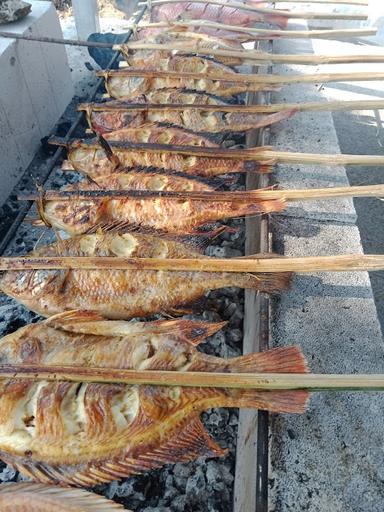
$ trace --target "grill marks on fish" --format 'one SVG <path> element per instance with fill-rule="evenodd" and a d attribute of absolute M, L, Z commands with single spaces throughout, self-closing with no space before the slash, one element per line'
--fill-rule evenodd
<path fill-rule="evenodd" d="M 77 309 L 93 311 L 109 318 L 123 319 L 148 316 L 157 313 L 169 311 L 186 304 L 190 304 L 211 290 L 231 286 L 254 289 L 268 293 L 275 293 L 289 286 L 291 273 L 246 274 L 236 273 L 174 271 L 170 272 L 145 270 L 138 271 L 97 269 L 93 270 L 71 269 L 67 270 L 40 270 L 8 271 L 0 278 L 0 289 L 24 304 L 30 309 L 44 316 L 50 316 L 65 311 Z M 207 258 L 189 245 L 175 241 L 136 233 L 115 234 L 111 233 L 95 233 L 64 240 L 38 249 L 30 254 L 38 257 L 61 256 L 107 256 L 173 258 Z M 63 279 L 67 285 L 62 289 Z"/>
<path fill-rule="evenodd" d="M 56 486 L 25 482 L 21 483 L 3 483 L 0 488 L 0 510 L 3 512 L 111 512 L 125 508 L 121 505 L 96 494 L 84 490 L 72 489 L 67 489 Z"/>
<path fill-rule="evenodd" d="M 254 163 L 241 160 L 210 157 L 203 157 L 196 155 L 184 155 L 175 153 L 136 151 L 124 148 L 112 147 L 113 157 L 109 154 L 101 144 L 100 147 L 89 146 L 80 140 L 75 140 L 68 147 L 68 160 L 74 169 L 93 178 L 110 175 L 119 169 L 138 167 L 151 167 L 189 174 L 195 176 L 212 177 L 229 173 L 244 172 L 259 168 Z M 188 132 L 179 128 L 166 128 L 151 123 L 140 127 L 128 128 L 108 133 L 104 137 L 107 142 L 155 143 L 173 145 L 190 145 L 204 147 L 220 147 L 206 138 L 196 134 Z"/>
<path fill-rule="evenodd" d="M 52 200 L 45 201 L 42 207 L 42 217 L 50 225 L 64 230 L 72 235 L 89 232 L 99 225 L 113 225 L 119 222 L 132 226 L 154 229 L 164 232 L 182 235 L 188 233 L 194 233 L 201 226 L 227 218 L 282 211 L 285 207 L 284 199 L 269 200 L 217 201 L 185 199 L 166 197 L 149 197 L 145 198 L 129 197 L 105 197 L 99 196 L 92 200 L 76 198 L 56 201 Z M 171 175 L 131 173 L 118 173 L 100 178 L 95 177 L 98 186 L 112 190 L 127 190 L 131 189 L 161 191 L 165 189 L 177 191 L 213 191 L 212 187 L 187 178 L 178 177 Z M 84 182 L 79 184 L 67 186 L 63 190 L 80 191 L 95 190 L 95 184 Z"/>
<path fill-rule="evenodd" d="M 305 392 L 264 392 L 253 390 L 135 386 L 123 385 L 18 381 L 0 381 L 0 454 L 4 460 L 38 481 L 75 485 L 93 485 L 159 467 L 166 463 L 185 462 L 201 456 L 220 456 L 227 453 L 211 439 L 200 422 L 199 415 L 203 410 L 213 407 L 251 407 L 283 412 L 303 412 L 309 395 Z M 24 361 L 24 345 L 31 336 L 40 340 L 40 349 L 37 356 L 40 365 L 56 363 L 89 366 L 97 363 L 100 367 L 137 368 L 189 371 L 270 372 L 303 373 L 307 371 L 305 360 L 298 347 L 281 348 L 261 353 L 225 360 L 197 352 L 192 332 L 204 330 L 198 341 L 217 330 L 222 325 L 184 320 L 143 324 L 142 329 L 137 323 L 109 322 L 87 313 L 71 312 L 42 323 L 24 327 L 0 341 L 0 358 L 11 363 Z M 149 342 L 153 348 L 149 354 L 146 346 Z M 81 333 L 75 333 L 76 325 L 80 325 Z M 111 334 L 107 338 L 94 332 Z"/>

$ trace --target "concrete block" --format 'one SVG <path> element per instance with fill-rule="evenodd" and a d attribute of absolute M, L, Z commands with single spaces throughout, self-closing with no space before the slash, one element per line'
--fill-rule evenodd
<path fill-rule="evenodd" d="M 0 192 L 0 205 L 4 202 L 38 149 L 41 138 L 49 134 L 73 96 L 73 88 L 65 48 L 58 45 L 8 39 L 0 39 L 0 134 L 5 133 L 0 144 L 6 155 L 0 162 L 0 174 L 2 181 Z M 32 1 L 32 13 L 19 22 L 1 26 L 2 30 L 15 33 L 62 37 L 60 25 L 56 11 L 51 1 Z M 8 177 L 3 182 L 3 176 Z"/>
<path fill-rule="evenodd" d="M 290 119 L 271 128 L 272 144 L 278 149 L 296 152 L 321 153 L 341 153 L 334 126 L 331 112 L 299 112 Z M 321 188 L 350 185 L 344 167 L 316 166 L 280 165 L 274 178 L 278 184 L 284 188 Z M 293 216 L 351 223 L 356 222 L 356 215 L 352 200 L 348 199 L 297 202 L 291 203 L 285 214 Z M 321 92 L 316 84 L 296 84 L 292 86 L 287 86 L 273 95 L 273 103 L 297 103 L 327 101 L 327 97 Z M 275 52 L 280 53 L 299 54 L 297 53 L 313 54 L 311 40 L 278 40 L 275 44 Z M 276 66 L 273 71 L 277 74 L 311 74 L 316 72 L 317 68 L 310 66 Z M 306 24 L 296 24 L 297 28 L 306 29 Z"/>

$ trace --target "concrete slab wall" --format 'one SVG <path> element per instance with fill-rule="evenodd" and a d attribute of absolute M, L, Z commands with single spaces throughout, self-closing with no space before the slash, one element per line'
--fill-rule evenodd
<path fill-rule="evenodd" d="M 64 46 L 34 42 L 0 38 L 0 201 L 0 205 L 4 202 L 38 149 L 41 138 L 49 134 L 73 96 L 73 87 L 65 48 Z M 59 20 L 53 4 L 47 1 L 32 1 L 32 13 L 19 22 L 1 25 L 1 30 L 23 34 L 57 37 L 62 37 Z"/>

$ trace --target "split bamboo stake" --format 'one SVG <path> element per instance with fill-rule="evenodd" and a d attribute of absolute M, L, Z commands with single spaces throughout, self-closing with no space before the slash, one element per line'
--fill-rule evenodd
<path fill-rule="evenodd" d="M 337 154 L 318 154 L 275 151 L 267 147 L 263 147 L 240 149 L 234 149 L 203 147 L 182 145 L 169 145 L 165 144 L 121 142 L 107 141 L 111 149 L 156 153 L 163 152 L 174 154 L 191 155 L 218 158 L 238 159 L 248 161 L 272 163 L 317 164 L 333 166 L 357 165 L 374 166 L 384 165 L 384 155 L 359 155 Z M 96 149 L 100 147 L 97 141 L 84 139 L 83 141 L 77 140 L 73 142 L 53 136 L 49 141 L 52 144 L 70 147 L 72 143 L 76 143 L 76 147 L 86 147 Z"/>
<path fill-rule="evenodd" d="M 361 29 L 328 29 L 306 30 L 282 30 L 262 29 L 251 27 L 246 27 L 238 25 L 231 25 L 205 20 L 181 20 L 179 21 L 141 22 L 137 24 L 126 25 L 126 29 L 136 30 L 144 28 L 156 28 L 176 29 L 192 27 L 198 27 L 211 28 L 216 30 L 220 30 L 252 36 L 256 39 L 297 38 L 311 38 L 332 39 L 356 37 L 373 36 L 377 34 L 377 28 Z M 230 37 L 226 33 L 225 38 Z"/>
<path fill-rule="evenodd" d="M 65 269 L 76 269 L 139 270 L 211 272 L 259 273 L 294 272 L 302 273 L 352 271 L 375 271 L 384 270 L 384 255 L 371 255 L 356 254 L 352 255 L 306 257 L 289 258 L 291 257 L 260 258 L 256 256 L 252 258 L 220 259 L 209 258 L 187 259 L 103 257 L 19 257 L 0 257 L 0 270 L 27 270 L 42 269 L 46 270 Z"/>
<path fill-rule="evenodd" d="M 58 381 L 139 385 L 198 387 L 231 388 L 238 389 L 277 390 L 338 391 L 382 391 L 384 387 L 384 375 L 378 374 L 293 374 L 271 373 L 227 373 L 162 371 L 154 370 L 134 370 L 111 368 L 100 368 L 68 366 L 0 365 L 0 378 Z"/>
<path fill-rule="evenodd" d="M 296 19 L 343 20 L 365 20 L 369 17 L 364 13 L 350 14 L 340 13 L 300 12 L 274 9 L 270 8 L 264 8 L 234 1 L 218 0 L 194 0 L 194 3 L 212 4 L 230 8 L 255 12 L 261 14 L 271 15 L 277 17 L 279 16 L 287 18 Z M 187 3 L 191 0 L 151 0 L 150 3 L 151 7 L 159 5 L 170 4 L 183 2 Z M 138 6 L 148 5 L 148 2 L 139 2 Z"/>
<path fill-rule="evenodd" d="M 152 70 L 137 68 L 123 68 L 118 70 L 104 71 L 97 71 L 95 75 L 107 78 L 117 76 L 130 76 L 135 77 L 140 76 L 152 78 L 183 78 L 201 80 L 201 79 L 217 81 L 249 84 L 258 83 L 266 86 L 273 85 L 283 85 L 301 83 L 321 83 L 345 81 L 372 81 L 384 79 L 384 72 L 363 72 L 341 73 L 322 73 L 303 75 L 281 75 L 255 74 L 225 73 L 221 74 L 215 73 L 211 73 L 203 75 L 199 73 L 165 70 Z"/>
<path fill-rule="evenodd" d="M 302 31 L 257 29 L 257 28 L 223 24 L 215 22 L 210 22 L 206 20 L 186 20 L 178 22 L 156 22 L 152 23 L 144 22 L 137 24 L 128 25 L 126 29 L 136 30 L 142 28 L 179 28 L 193 26 L 199 26 L 240 33 L 255 39 L 297 38 L 337 39 L 355 37 L 374 36 L 377 32 L 377 28 L 363 29 L 351 29 L 329 30 L 324 29 Z M 102 42 L 40 36 L 36 36 L 28 34 L 19 34 L 10 32 L 0 31 L 0 37 L 14 39 L 55 44 L 96 48 L 116 49 L 120 51 L 120 46 L 115 43 L 109 42 Z"/>
<path fill-rule="evenodd" d="M 259 113 L 272 113 L 289 110 L 293 110 L 298 112 L 317 111 L 338 111 L 361 110 L 377 110 L 384 109 L 384 100 L 361 100 L 341 101 L 328 101 L 301 103 L 289 103 L 262 105 L 244 105 L 238 104 L 232 105 L 178 104 L 134 103 L 128 103 L 122 102 L 110 104 L 109 102 L 103 103 L 83 103 L 78 105 L 78 110 L 100 112 L 153 111 L 177 111 L 192 110 L 212 112 L 216 112 Z"/>
<path fill-rule="evenodd" d="M 219 192 L 209 191 L 196 192 L 184 191 L 180 192 L 170 191 L 128 190 L 102 190 L 98 189 L 90 191 L 74 190 L 69 191 L 63 190 L 56 191 L 52 190 L 44 191 L 44 200 L 62 201 L 75 200 L 82 198 L 90 199 L 95 198 L 121 198 L 134 197 L 142 199 L 165 198 L 185 199 L 201 201 L 229 201 L 233 202 L 278 200 L 296 201 L 322 199 L 331 199 L 343 197 L 384 197 L 384 185 L 369 185 L 367 186 L 339 187 L 311 189 L 293 189 L 289 190 L 267 189 L 250 191 L 232 192 Z M 41 196 L 34 194 L 23 194 L 18 196 L 18 200 L 28 201 L 41 199 Z"/>
<path fill-rule="evenodd" d="M 196 53 L 202 55 L 208 55 L 218 57 L 228 57 L 235 58 L 254 63 L 264 63 L 310 65 L 341 64 L 344 63 L 380 63 L 384 62 L 384 54 L 341 55 L 337 56 L 331 55 L 325 55 L 273 54 L 256 50 L 247 49 L 241 50 L 230 50 L 207 47 L 204 42 L 194 41 L 176 41 L 166 44 L 137 41 L 114 46 L 114 50 L 119 50 L 124 52 L 134 50 L 145 50 L 190 53 Z"/>
<path fill-rule="evenodd" d="M 163 44 L 139 41 L 122 44 L 117 44 L 81 41 L 66 39 L 59 39 L 16 34 L 5 32 L 0 32 L 0 37 L 13 38 L 34 41 L 102 48 L 111 48 L 116 51 L 126 52 L 128 50 L 145 50 L 190 53 L 197 53 L 203 55 L 209 55 L 221 57 L 232 57 L 255 63 L 289 63 L 301 65 L 315 65 L 330 64 L 353 63 L 384 63 L 384 55 L 369 54 L 355 55 L 341 55 L 337 56 L 329 55 L 283 55 L 271 54 L 254 50 L 229 50 L 205 47 L 204 42 L 194 41 L 192 42 L 175 40 L 172 44 Z"/>

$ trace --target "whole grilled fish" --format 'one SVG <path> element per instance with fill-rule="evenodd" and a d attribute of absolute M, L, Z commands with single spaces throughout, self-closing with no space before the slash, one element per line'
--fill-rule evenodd
<path fill-rule="evenodd" d="M 102 496 L 81 489 L 67 489 L 57 486 L 25 482 L 21 483 L 2 483 L 0 487 L 0 508 L 1 512 L 112 512 L 118 510 L 124 510 L 124 506 L 106 499 Z"/>
<path fill-rule="evenodd" d="M 113 270 L 96 269 L 92 270 L 70 269 L 68 270 L 38 270 L 8 271 L 0 278 L 0 289 L 8 295 L 13 297 L 30 309 L 44 316 L 49 316 L 65 311 L 77 309 L 93 311 L 110 318 L 128 318 L 146 316 L 161 312 L 169 311 L 194 301 L 203 296 L 207 291 L 229 286 L 256 289 L 269 294 L 289 286 L 291 273 L 267 274 L 250 274 L 209 272 Z M 58 242 L 38 249 L 29 255 L 44 257 L 55 256 L 108 256 L 174 258 L 206 258 L 190 245 L 157 237 L 133 233 L 118 234 L 112 233 L 95 233 Z"/>
<path fill-rule="evenodd" d="M 103 133 L 128 127 L 138 127 L 150 123 L 166 123 L 176 127 L 187 129 L 195 132 L 216 133 L 243 131 L 264 127 L 289 118 L 295 111 L 294 109 L 279 112 L 268 115 L 264 114 L 234 112 L 206 111 L 198 109 L 170 110 L 165 109 L 159 110 L 129 110 L 125 107 L 128 102 L 111 101 L 103 104 L 89 104 L 85 107 L 87 112 L 87 118 L 91 128 L 99 133 Z M 131 99 L 132 104 L 143 102 L 143 96 Z"/>
<path fill-rule="evenodd" d="M 309 393 L 303 391 L 266 391 L 234 389 L 164 387 L 82 383 L 11 380 L 1 380 L 0 385 L 0 457 L 28 476 L 45 483 L 59 483 L 63 485 L 89 486 L 146 471 L 168 463 L 185 462 L 201 456 L 220 456 L 226 453 L 209 436 L 198 417 L 203 410 L 214 407 L 250 407 L 278 412 L 304 412 Z M 197 349 L 192 352 L 190 364 L 174 354 L 172 345 L 161 355 L 166 346 L 154 336 L 149 336 L 147 346 L 144 340 L 120 338 L 122 326 L 117 327 L 119 346 L 125 347 L 128 353 L 118 351 L 115 346 L 116 336 L 106 340 L 104 336 L 95 336 L 91 321 L 90 334 L 85 334 L 84 321 L 81 335 L 64 332 L 66 319 L 53 319 L 52 323 L 62 329 L 49 328 L 50 337 L 43 323 L 35 327 L 29 326 L 2 340 L 0 350 L 9 351 L 8 361 L 29 360 L 29 354 L 34 354 L 39 367 L 63 360 L 74 365 L 89 366 L 97 361 L 99 367 L 108 367 L 111 353 L 116 352 L 113 363 L 118 368 L 132 368 L 136 358 L 144 362 L 137 366 L 149 369 L 159 369 L 158 360 L 163 360 L 159 368 L 180 371 L 192 370 Z M 201 371 L 220 371 L 224 366 L 227 372 L 264 372 L 303 373 L 307 371 L 305 360 L 298 347 L 287 347 L 229 360 L 217 365 L 203 362 L 205 356 L 201 354 L 201 363 L 195 366 Z M 113 327 L 107 327 L 112 333 Z"/>
<path fill-rule="evenodd" d="M 180 172 L 195 176 L 213 177 L 224 174 L 251 171 L 259 169 L 256 163 L 242 160 L 194 155 L 185 155 L 176 153 L 136 151 L 122 147 L 114 147 L 109 151 L 96 141 L 91 145 L 81 140 L 75 140 L 67 145 L 69 163 L 73 169 L 93 177 L 109 175 L 119 169 L 141 167 L 153 167 L 170 171 Z M 115 142 L 152 143 L 173 145 L 184 145 L 206 147 L 218 147 L 220 146 L 199 135 L 187 132 L 179 128 L 171 128 L 153 124 L 123 129 L 105 134 L 104 137 L 107 142 Z"/>
<path fill-rule="evenodd" d="M 143 43 L 170 44 L 175 41 L 184 43 L 186 46 L 190 44 L 192 48 L 191 53 L 200 53 L 192 49 L 196 47 L 201 50 L 213 49 L 228 50 L 242 50 L 243 48 L 239 41 L 220 38 L 219 37 L 190 31 L 162 31 L 161 33 L 148 35 Z M 120 50 L 128 64 L 135 67 L 148 67 L 150 62 L 154 65 L 161 59 L 165 59 L 170 55 L 170 51 L 136 50 L 133 54 L 127 46 L 121 45 Z M 215 60 L 229 66 L 236 66 L 242 64 L 243 60 L 235 57 L 227 57 L 215 56 Z"/>
<path fill-rule="evenodd" d="M 276 25 L 283 28 L 287 27 L 288 17 L 280 14 L 254 12 L 220 5 L 209 4 L 184 1 L 180 1 L 180 3 L 157 5 L 152 8 L 150 20 L 153 22 L 160 21 L 170 21 L 181 20 L 198 19 L 215 21 L 219 23 L 246 26 L 251 26 L 255 23 L 264 22 Z"/>
<path fill-rule="evenodd" d="M 233 69 L 221 63 L 199 57 L 175 55 L 166 59 L 158 59 L 156 70 L 198 73 L 202 76 L 198 79 L 173 76 L 166 77 L 144 76 L 136 76 L 127 74 L 124 69 L 100 72 L 105 79 L 105 87 L 110 97 L 120 100 L 127 101 L 134 97 L 160 89 L 171 88 L 185 89 L 212 94 L 225 97 L 253 91 L 277 90 L 280 88 L 271 84 L 260 83 L 234 82 L 210 79 L 210 75 L 218 76 L 232 74 L 236 74 Z M 143 69 L 152 70 L 154 66 L 150 63 Z"/>
<path fill-rule="evenodd" d="M 187 198 L 157 197 L 144 198 L 134 197 L 104 197 L 99 195 L 95 198 L 75 198 L 60 200 L 49 200 L 44 202 L 40 209 L 41 218 L 49 225 L 63 230 L 72 235 L 94 231 L 99 226 L 124 225 L 131 227 L 147 228 L 165 233 L 184 235 L 196 233 L 198 227 L 227 218 L 232 218 L 248 215 L 277 212 L 282 211 L 285 207 L 284 201 L 279 199 L 262 201 L 245 199 L 241 201 L 234 201 L 198 200 Z M 146 190 L 146 183 L 153 190 L 164 190 L 168 183 L 173 183 L 174 190 L 195 191 L 208 191 L 213 189 L 193 180 L 186 178 L 176 178 L 171 175 L 167 177 L 156 174 L 146 176 L 139 173 L 133 178 L 128 175 L 116 173 L 96 180 L 99 187 L 110 190 L 128 190 L 132 188 L 139 190 Z M 63 190 L 82 191 L 95 190 L 95 185 L 87 181 L 79 184 L 66 186 Z M 134 181 L 135 187 L 130 186 Z"/>

